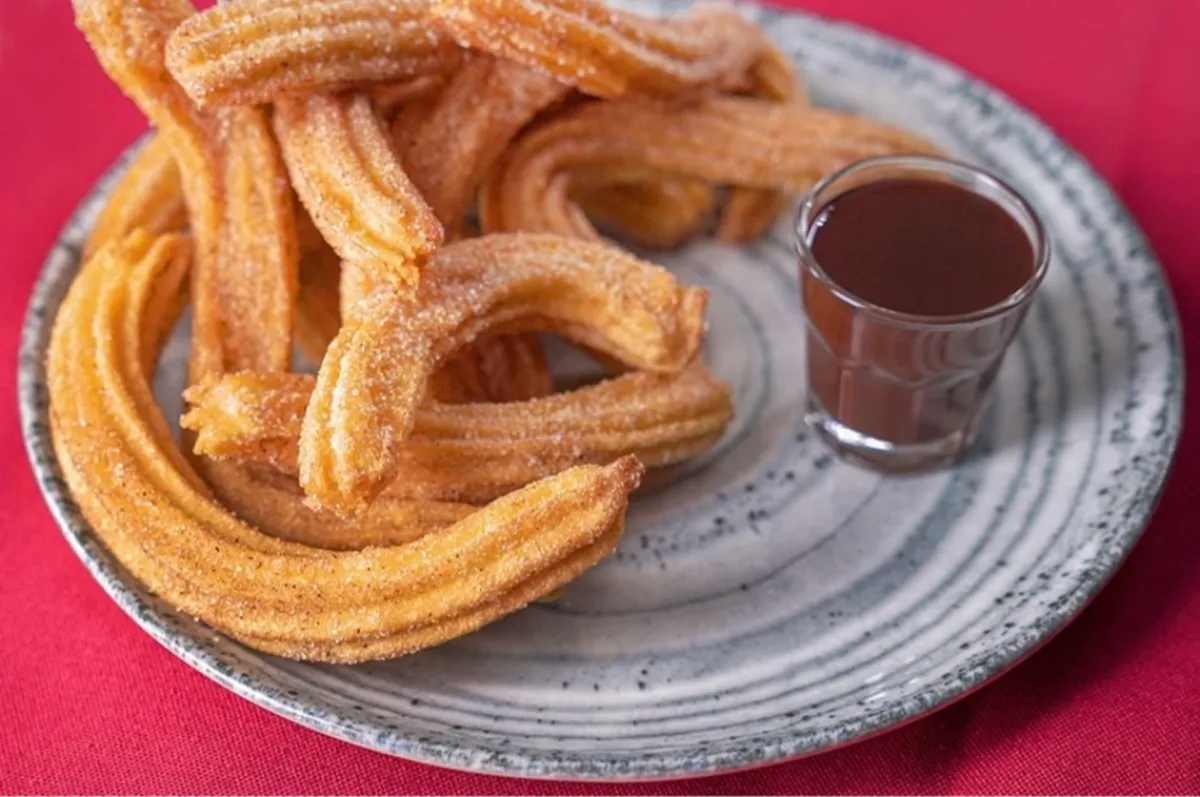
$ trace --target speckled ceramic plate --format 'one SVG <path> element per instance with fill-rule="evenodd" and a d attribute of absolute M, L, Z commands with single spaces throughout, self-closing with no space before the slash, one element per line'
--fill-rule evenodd
<path fill-rule="evenodd" d="M 998 674 L 1064 625 L 1102 586 L 1139 537 L 1161 489 L 1179 433 L 1183 376 L 1175 316 L 1164 278 L 1133 220 L 1086 163 L 1026 111 L 951 66 L 867 31 L 803 15 L 747 9 L 804 67 L 816 99 L 907 125 L 1008 178 L 1043 214 L 1056 248 L 1051 272 L 999 380 L 998 397 L 975 455 L 952 470 L 915 478 L 884 478 L 840 463 L 823 450 L 802 425 L 802 332 L 790 231 L 784 222 L 763 242 L 738 250 L 704 242 L 664 259 L 682 278 L 712 288 L 708 353 L 717 371 L 736 386 L 738 419 L 716 452 L 669 473 L 663 483 L 635 499 L 621 551 L 571 587 L 556 606 L 536 606 L 467 638 L 403 660 L 367 666 L 325 667 L 279 660 L 245 649 L 159 603 L 117 566 L 77 512 L 62 483 L 48 435 L 43 359 L 51 319 L 78 265 L 79 247 L 112 178 L 104 179 L 71 220 L 46 264 L 29 312 L 19 375 L 24 429 L 38 478 L 67 539 L 106 590 L 146 631 L 191 665 L 238 694 L 310 728 L 377 750 L 440 765 L 520 776 L 607 779 L 659 778 L 701 774 L 771 762 L 848 743 L 936 709 Z M 164 402 L 175 405 L 186 340 L 178 335 L 165 360 Z"/>

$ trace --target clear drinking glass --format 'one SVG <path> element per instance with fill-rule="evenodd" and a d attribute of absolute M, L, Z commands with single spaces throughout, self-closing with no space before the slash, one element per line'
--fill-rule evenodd
<path fill-rule="evenodd" d="M 1029 204 L 1002 180 L 978 168 L 945 159 L 917 156 L 871 158 L 851 165 L 827 177 L 813 188 L 800 206 L 796 234 L 800 265 L 800 292 L 805 311 L 808 384 L 806 421 L 829 446 L 843 458 L 888 472 L 912 472 L 951 463 L 974 442 L 1002 361 L 1046 272 L 1051 255 L 1043 227 Z M 973 312 L 951 316 L 922 316 L 899 312 L 867 302 L 839 286 L 818 264 L 811 249 L 817 219 L 828 202 L 852 189 L 882 179 L 921 179 L 950 181 L 992 201 L 1015 219 L 1028 237 L 1035 260 L 1031 278 L 1001 302 Z"/>

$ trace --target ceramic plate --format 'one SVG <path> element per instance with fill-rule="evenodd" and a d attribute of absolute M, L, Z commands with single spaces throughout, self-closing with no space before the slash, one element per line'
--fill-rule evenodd
<path fill-rule="evenodd" d="M 802 64 L 816 100 L 900 123 L 1005 176 L 1040 209 L 1056 251 L 1048 279 L 1002 371 L 996 400 L 975 454 L 955 469 L 915 478 L 883 478 L 841 463 L 824 450 L 802 423 L 804 356 L 793 250 L 786 220 L 760 243 L 737 249 L 705 242 L 661 259 L 683 279 L 712 289 L 708 358 L 736 388 L 737 421 L 715 452 L 670 473 L 634 501 L 621 551 L 569 588 L 559 604 L 535 606 L 465 639 L 400 661 L 334 668 L 279 660 L 245 649 L 159 603 L 113 561 L 66 494 L 49 440 L 43 362 L 50 322 L 78 265 L 79 247 L 114 176 L 105 178 L 70 221 L 48 260 L 29 309 L 19 378 L 24 429 L 38 478 L 67 539 L 102 586 L 146 631 L 195 668 L 242 696 L 308 727 L 375 750 L 445 766 L 518 776 L 600 779 L 664 778 L 747 767 L 840 746 L 939 708 L 1004 670 L 1064 625 L 1099 589 L 1135 543 L 1159 495 L 1180 429 L 1182 381 L 1179 337 L 1169 289 L 1139 230 L 1102 180 L 1044 125 L 1000 94 L 941 61 L 864 30 L 800 14 L 746 9 Z M 187 344 L 181 333 L 166 354 L 161 394 L 173 418 Z"/>

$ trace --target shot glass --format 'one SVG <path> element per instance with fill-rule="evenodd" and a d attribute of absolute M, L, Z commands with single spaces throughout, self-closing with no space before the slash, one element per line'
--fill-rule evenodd
<path fill-rule="evenodd" d="M 816 185 L 800 205 L 796 229 L 801 297 L 806 316 L 807 377 L 806 422 L 830 448 L 844 459 L 885 472 L 900 473 L 933 469 L 954 462 L 975 441 L 1001 364 L 1045 275 L 1051 252 L 1042 224 L 1029 204 L 1001 179 L 981 169 L 955 161 L 921 156 L 896 156 L 863 160 L 836 172 Z M 837 284 L 815 259 L 812 246 L 822 208 L 849 190 L 883 179 L 914 179 L 950 181 L 989 200 L 1009 214 L 1028 237 L 1034 260 L 1030 278 L 1016 290 L 996 304 L 956 316 L 923 316 L 900 312 L 866 301 Z"/>

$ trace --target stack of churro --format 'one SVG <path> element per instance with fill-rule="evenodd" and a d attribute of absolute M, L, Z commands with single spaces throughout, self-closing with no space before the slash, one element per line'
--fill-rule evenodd
<path fill-rule="evenodd" d="M 846 114 L 812 108 L 788 59 L 731 8 L 711 7 L 671 19 L 652 19 L 581 0 L 235 0 L 198 13 L 186 0 L 74 0 L 77 22 L 105 70 L 157 128 L 107 201 L 88 243 L 85 262 L 56 318 L 48 362 L 55 445 L 74 496 L 99 536 L 127 569 L 170 605 L 259 650 L 305 659 L 350 662 L 400 655 L 459 636 L 554 592 L 614 550 L 643 469 L 675 463 L 711 448 L 733 417 L 730 390 L 700 357 L 707 293 L 601 239 L 597 230 L 651 247 L 676 246 L 708 231 L 730 243 L 760 236 L 787 200 L 831 169 L 864 156 L 931 149 L 910 133 Z M 187 304 L 192 308 L 190 376 L 181 448 L 149 389 L 162 348 Z M 540 335 L 559 335 L 591 352 L 611 375 L 599 383 L 557 394 Z M 289 372 L 294 344 L 320 362 L 316 377 Z"/>

